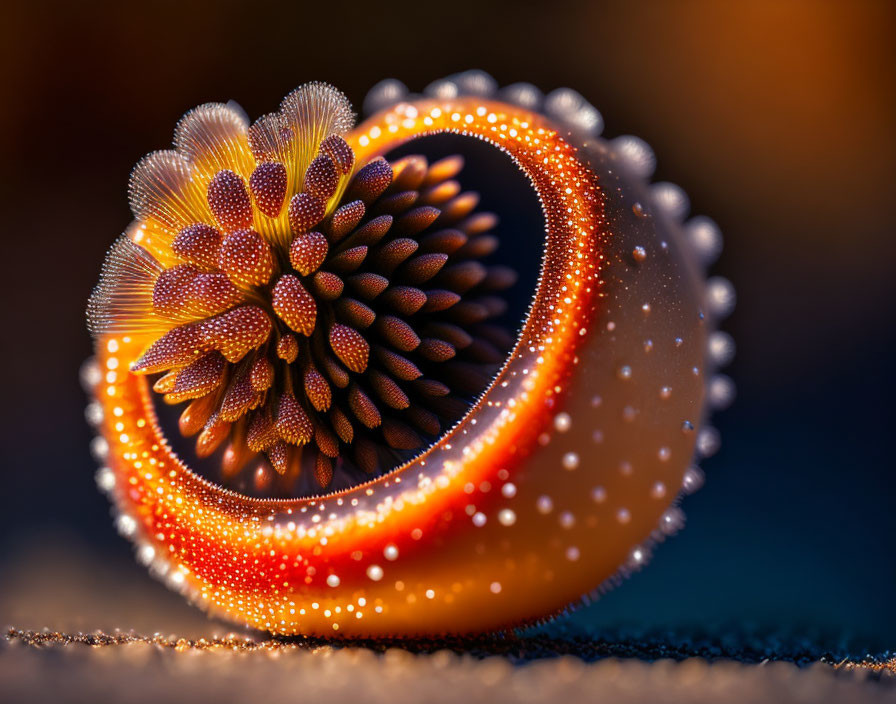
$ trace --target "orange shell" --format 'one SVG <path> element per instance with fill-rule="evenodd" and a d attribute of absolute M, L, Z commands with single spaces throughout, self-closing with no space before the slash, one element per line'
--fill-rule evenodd
<path fill-rule="evenodd" d="M 197 476 L 172 452 L 156 421 L 146 378 L 127 372 L 144 347 L 140 339 L 107 335 L 98 339 L 92 379 L 102 434 L 94 447 L 106 460 L 97 480 L 114 497 L 120 530 L 136 539 L 139 559 L 206 610 L 273 633 L 381 636 L 482 632 L 522 625 L 550 616 L 647 559 L 651 544 L 681 525 L 682 515 L 674 505 L 689 471 L 703 414 L 710 321 L 704 313 L 704 276 L 683 230 L 621 152 L 599 137 L 582 137 L 535 112 L 496 100 L 470 96 L 404 101 L 371 117 L 346 136 L 360 164 L 418 136 L 448 131 L 482 139 L 503 150 L 527 174 L 544 208 L 546 229 L 542 274 L 518 344 L 500 374 L 461 422 L 424 453 L 393 472 L 350 490 L 314 499 L 256 500 L 222 489 Z"/>

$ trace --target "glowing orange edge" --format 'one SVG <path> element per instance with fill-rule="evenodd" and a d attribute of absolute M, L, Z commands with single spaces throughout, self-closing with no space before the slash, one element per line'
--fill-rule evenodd
<path fill-rule="evenodd" d="M 423 605 L 430 590 L 415 603 L 395 589 L 415 575 L 415 558 L 443 549 L 447 560 L 458 551 L 445 550 L 446 543 L 475 540 L 475 529 L 468 520 L 444 519 L 462 514 L 467 483 L 512 481 L 529 445 L 563 403 L 561 389 L 575 360 L 576 349 L 594 315 L 602 232 L 603 198 L 593 172 L 577 158 L 576 151 L 544 117 L 498 102 L 464 97 L 456 100 L 403 103 L 368 120 L 347 136 L 360 165 L 412 138 L 448 131 L 483 139 L 504 150 L 527 173 L 544 207 L 547 234 L 543 272 L 536 298 L 513 357 L 467 417 L 426 453 L 393 472 L 352 490 L 316 499 L 261 501 L 234 494 L 197 477 L 170 449 L 156 421 L 146 378 L 128 373 L 129 364 L 143 351 L 147 340 L 117 336 L 98 339 L 96 353 L 104 377 L 94 392 L 105 413 L 101 431 L 109 444 L 108 465 L 114 474 L 116 502 L 142 546 L 144 559 L 168 574 L 166 579 L 208 610 L 254 627 L 280 633 L 384 635 L 470 630 L 510 626 L 545 613 L 536 613 L 509 619 L 506 615 L 458 617 L 466 609 L 482 609 L 482 596 L 464 603 L 464 594 L 434 578 L 435 587 L 455 596 L 441 609 L 434 603 Z M 383 566 L 391 568 L 389 580 L 376 579 Z M 401 560 L 389 564 L 391 554 L 401 555 Z M 544 400 L 557 397 L 552 409 Z"/>

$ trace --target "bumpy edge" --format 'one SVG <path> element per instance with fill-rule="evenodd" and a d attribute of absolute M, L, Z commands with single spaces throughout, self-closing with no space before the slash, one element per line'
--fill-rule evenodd
<path fill-rule="evenodd" d="M 717 453 L 722 442 L 718 429 L 708 424 L 708 412 L 725 410 L 734 401 L 736 390 L 733 380 L 719 371 L 731 363 L 735 354 L 735 343 L 730 334 L 717 328 L 732 312 L 736 304 L 736 293 L 732 283 L 722 276 L 707 276 L 705 290 L 709 327 L 705 357 L 711 370 L 706 376 L 706 408 L 695 446 L 695 455 L 677 495 L 647 540 L 631 549 L 628 560 L 608 579 L 557 613 L 515 630 L 522 631 L 532 626 L 550 622 L 588 605 L 648 564 L 657 545 L 681 531 L 687 519 L 681 505 L 684 498 L 702 487 L 705 477 L 699 463 Z M 399 79 L 385 79 L 372 87 L 363 102 L 363 111 L 367 116 L 398 104 L 422 97 L 450 99 L 462 96 L 473 96 L 498 99 L 543 114 L 569 130 L 578 141 L 601 136 L 604 125 L 602 114 L 580 94 L 571 88 L 558 88 L 546 94 L 530 83 L 518 82 L 502 88 L 493 77 L 484 71 L 473 69 L 450 75 L 427 85 L 422 94 L 413 94 Z M 652 149 L 644 140 L 632 135 L 622 135 L 607 141 L 609 147 L 632 175 L 645 181 L 650 188 L 653 206 L 673 223 L 683 228 L 692 256 L 702 265 L 705 276 L 721 254 L 723 247 L 722 235 L 717 224 L 707 216 L 697 215 L 686 221 L 690 210 L 690 201 L 683 189 L 671 182 L 650 182 L 656 167 L 656 158 Z"/>
<path fill-rule="evenodd" d="M 461 96 L 491 97 L 543 114 L 570 131 L 573 138 L 579 141 L 601 136 L 604 124 L 601 113 L 580 94 L 571 88 L 558 88 L 546 94 L 530 83 L 518 82 L 502 88 L 489 74 L 480 70 L 468 70 L 431 82 L 421 94 L 412 94 L 403 83 L 395 79 L 385 79 L 372 87 L 363 101 L 363 114 L 368 115 L 421 97 L 454 98 Z M 623 135 L 608 141 L 609 147 L 635 177 L 643 179 L 650 187 L 653 206 L 673 223 L 682 227 L 692 254 L 707 272 L 720 255 L 723 247 L 722 235 L 716 223 L 708 217 L 697 215 L 686 221 L 690 207 L 688 196 L 678 185 L 667 182 L 650 183 L 656 164 L 656 157 L 648 144 L 637 136 Z M 685 473 L 681 488 L 647 540 L 633 547 L 626 562 L 598 586 L 554 614 L 513 629 L 520 632 L 570 614 L 590 604 L 648 564 L 656 547 L 684 527 L 687 518 L 680 506 L 684 498 L 702 487 L 705 477 L 698 463 L 718 452 L 721 442 L 720 434 L 704 417 L 697 438 L 693 461 Z M 718 329 L 718 325 L 732 313 L 736 303 L 736 292 L 731 282 L 721 276 L 709 276 L 706 281 L 706 305 L 710 329 L 707 339 L 706 359 L 713 372 L 706 375 L 706 406 L 709 411 L 722 411 L 733 402 L 736 392 L 733 380 L 719 371 L 733 361 L 736 343 L 729 334 Z M 134 518 L 116 510 L 114 473 L 106 464 L 109 448 L 104 438 L 98 433 L 90 444 L 91 455 L 101 465 L 94 475 L 98 488 L 112 500 L 111 508 L 116 528 L 122 536 L 132 541 L 138 562 L 147 567 L 150 574 L 175 591 L 187 595 L 182 574 L 157 557 L 152 546 L 135 539 L 138 526 Z M 102 371 L 91 356 L 81 366 L 80 377 L 85 392 L 92 398 L 94 388 L 102 381 Z M 97 431 L 103 421 L 103 410 L 97 401 L 91 399 L 85 410 L 86 421 Z"/>

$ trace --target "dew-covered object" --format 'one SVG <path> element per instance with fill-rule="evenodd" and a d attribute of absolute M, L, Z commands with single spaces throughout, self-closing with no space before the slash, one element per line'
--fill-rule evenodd
<path fill-rule="evenodd" d="M 704 273 L 722 250 L 718 228 L 704 216 L 688 220 L 688 198 L 677 185 L 649 182 L 656 162 L 650 147 L 636 137 L 601 138 L 601 114 L 572 89 L 543 94 L 527 83 L 500 88 L 483 72 L 471 71 L 435 82 L 416 95 L 394 79 L 376 85 L 363 103 L 368 117 L 356 126 L 348 99 L 328 84 L 308 83 L 287 96 L 279 110 L 251 124 L 235 103 L 202 105 L 177 125 L 173 149 L 149 154 L 133 172 L 129 196 L 135 220 L 112 248 L 87 311 L 96 354 L 84 367 L 100 488 L 112 498 L 119 530 L 134 541 L 140 562 L 204 609 L 243 624 L 282 634 L 387 636 L 483 633 L 536 623 L 596 596 L 648 562 L 658 543 L 684 526 L 680 498 L 703 484 L 697 460 L 718 450 L 719 438 L 706 416 L 734 399 L 733 383 L 716 371 L 733 358 L 733 340 L 716 326 L 735 304 L 732 285 Z M 528 291 L 499 255 L 521 245 L 464 185 L 464 159 L 387 155 L 424 137 L 444 133 L 481 140 L 515 163 L 527 178 L 544 215 L 529 252 L 541 272 Z M 511 295 L 530 301 L 516 329 L 505 321 Z M 164 421 L 175 406 L 180 420 Z"/>

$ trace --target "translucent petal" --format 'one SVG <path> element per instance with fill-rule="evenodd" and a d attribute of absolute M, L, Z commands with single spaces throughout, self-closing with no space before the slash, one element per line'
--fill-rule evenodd
<path fill-rule="evenodd" d="M 248 180 L 255 166 L 255 159 L 249 146 L 248 133 L 248 123 L 243 112 L 223 103 L 207 103 L 190 110 L 179 122 L 175 130 L 174 143 L 177 150 L 187 158 L 194 168 L 194 175 L 204 182 L 208 182 L 221 169 L 231 169 Z"/>
<path fill-rule="evenodd" d="M 354 125 L 354 114 L 347 98 L 333 86 L 319 82 L 312 82 L 301 86 L 286 96 L 281 104 L 282 127 L 289 131 L 291 137 L 295 140 L 293 144 L 293 162 L 291 166 L 295 177 L 295 183 L 302 183 L 305 171 L 318 153 L 321 142 L 332 134 L 344 134 Z"/>
<path fill-rule="evenodd" d="M 163 269 L 162 265 L 146 250 L 132 241 L 127 235 L 121 235 L 112 246 L 103 265 L 100 281 L 90 297 L 87 310 L 88 328 L 94 336 L 106 334 L 160 334 L 172 327 L 171 323 L 158 316 L 153 310 L 152 299 L 155 281 Z"/>
<path fill-rule="evenodd" d="M 251 149 L 257 161 L 261 162 L 270 161 L 276 161 L 287 165 L 291 162 L 292 150 L 291 152 L 292 133 L 287 127 L 282 115 L 278 112 L 265 115 L 257 119 L 250 127 L 248 133 L 248 138 Z"/>
<path fill-rule="evenodd" d="M 129 184 L 129 201 L 132 212 L 138 220 L 153 220 L 173 239 L 179 229 L 198 222 L 209 221 L 210 216 L 202 188 L 193 180 L 190 164 L 181 154 L 173 150 L 151 152 L 139 162 L 132 172 Z"/>

